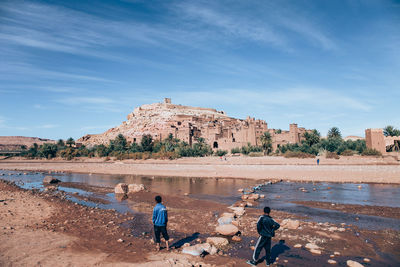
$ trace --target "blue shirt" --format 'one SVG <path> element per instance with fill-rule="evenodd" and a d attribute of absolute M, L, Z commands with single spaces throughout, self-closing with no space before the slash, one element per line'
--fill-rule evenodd
<path fill-rule="evenodd" d="M 155 226 L 166 226 L 166 225 L 168 221 L 167 209 L 166 208 L 163 204 L 159 203 L 154 207 L 153 212 L 153 214 L 152 221 Z"/>

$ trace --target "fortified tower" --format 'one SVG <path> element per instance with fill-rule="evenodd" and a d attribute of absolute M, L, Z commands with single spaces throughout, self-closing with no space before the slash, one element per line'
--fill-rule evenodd
<path fill-rule="evenodd" d="M 376 150 L 381 152 L 382 154 L 386 152 L 386 146 L 382 129 L 367 129 L 365 130 L 366 146 L 369 148 L 376 149 Z"/>

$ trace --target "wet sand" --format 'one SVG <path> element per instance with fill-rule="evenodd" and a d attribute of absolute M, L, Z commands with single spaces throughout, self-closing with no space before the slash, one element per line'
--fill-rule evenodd
<path fill-rule="evenodd" d="M 263 157 L 259 158 L 243 157 L 227 157 L 226 160 L 216 157 L 208 157 L 204 158 L 186 158 L 174 160 L 143 160 L 107 161 L 96 159 L 89 159 L 72 161 L 54 160 L 18 160 L 12 159 L 0 161 L 0 169 L 9 170 L 22 170 L 45 171 L 110 174 L 123 174 L 157 176 L 192 177 L 215 177 L 261 179 L 281 179 L 295 181 L 315 181 L 338 182 L 369 183 L 387 183 L 400 184 L 400 162 L 393 158 L 343 157 L 339 160 L 331 159 L 321 159 L 320 165 L 316 165 L 315 159 L 288 159 L 281 157 Z"/>
<path fill-rule="evenodd" d="M 0 182 L 0 230 L 0 266 L 26 265 L 59 266 L 97 265 L 102 266 L 116 265 L 125 266 L 132 264 L 136 266 L 170 266 L 172 261 L 185 267 L 202 263 L 202 266 L 248 266 L 243 262 L 252 256 L 251 248 L 257 240 L 256 222 L 261 210 L 254 208 L 246 208 L 246 214 L 238 219 L 242 242 L 233 242 L 224 249 L 222 255 L 208 255 L 204 258 L 190 256 L 180 253 L 180 247 L 185 241 L 193 244 L 204 242 L 207 237 L 216 235 L 215 230 L 218 216 L 224 212 L 229 212 L 227 205 L 208 200 L 193 199 L 180 193 L 163 195 L 165 203 L 169 210 L 169 232 L 177 248 L 168 251 L 155 252 L 152 240 L 152 229 L 150 221 L 154 197 L 157 192 L 142 192 L 129 196 L 131 207 L 137 213 L 123 214 L 110 210 L 104 210 L 83 206 L 67 200 L 65 192 L 55 191 L 40 192 L 36 190 L 24 190 L 11 183 Z M 387 229 L 378 231 L 374 230 L 360 229 L 351 225 L 313 222 L 304 217 L 281 211 L 273 210 L 272 215 L 279 223 L 288 218 L 300 221 L 300 227 L 296 229 L 280 228 L 273 239 L 273 250 L 278 257 L 276 266 L 325 266 L 335 251 L 340 253 L 332 258 L 342 265 L 349 259 L 361 262 L 367 257 L 370 261 L 367 266 L 396 266 L 400 261 L 400 240 L 398 231 Z M 63 185 L 103 193 L 110 189 L 76 184 L 63 183 Z M 311 242 L 320 246 L 321 254 L 313 254 L 303 247 Z M 365 210 L 373 211 L 375 206 L 365 206 Z M 387 216 L 396 218 L 395 211 Z M 295 248 L 295 244 L 300 244 L 301 248 Z M 251 202 L 255 207 L 259 202 Z M 241 203 L 238 196 L 237 204 Z"/>

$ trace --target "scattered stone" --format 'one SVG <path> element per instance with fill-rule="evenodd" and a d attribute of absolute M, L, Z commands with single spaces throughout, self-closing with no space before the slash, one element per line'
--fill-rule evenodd
<path fill-rule="evenodd" d="M 348 267 L 363 267 L 365 266 L 355 261 L 349 260 L 348 259 L 346 263 Z"/>
<path fill-rule="evenodd" d="M 125 241 L 122 239 L 118 239 L 117 242 L 119 243 L 123 243 Z"/>
<path fill-rule="evenodd" d="M 265 195 L 264 194 L 260 194 L 260 198 L 263 198 L 261 199 L 265 198 Z"/>
<path fill-rule="evenodd" d="M 231 224 L 223 224 L 225 225 L 220 225 L 216 227 L 216 232 L 217 232 L 222 235 L 228 236 L 232 236 L 236 234 L 239 231 L 237 227 Z"/>
<path fill-rule="evenodd" d="M 281 224 L 281 227 L 284 228 L 295 230 L 296 229 L 300 226 L 300 222 L 297 220 L 288 219 L 284 219 Z"/>
<path fill-rule="evenodd" d="M 340 232 L 343 232 L 347 229 L 343 228 L 338 228 L 337 230 Z"/>
<path fill-rule="evenodd" d="M 145 186 L 142 184 L 129 184 L 128 187 L 126 194 L 127 192 L 128 194 L 140 192 L 145 190 Z"/>
<path fill-rule="evenodd" d="M 213 250 L 211 245 L 208 243 L 203 243 L 201 244 L 197 244 L 192 246 L 184 247 L 181 253 L 188 254 L 195 256 L 199 256 L 204 252 L 210 253 Z M 215 252 L 215 249 L 214 250 Z"/>
<path fill-rule="evenodd" d="M 232 224 L 233 220 L 233 218 L 231 217 L 222 217 L 218 219 L 218 224 L 221 225 Z"/>
<path fill-rule="evenodd" d="M 243 239 L 239 236 L 236 236 L 236 235 L 232 237 L 232 241 L 237 242 L 243 241 L 241 240 Z"/>
<path fill-rule="evenodd" d="M 363 261 L 369 263 L 370 261 L 370 259 L 366 258 L 364 258 Z"/>
<path fill-rule="evenodd" d="M 334 260 L 330 259 L 327 261 L 329 264 L 336 264 L 338 263 Z"/>
<path fill-rule="evenodd" d="M 239 227 L 239 222 L 237 221 L 232 221 L 232 224 L 235 226 Z"/>
<path fill-rule="evenodd" d="M 338 230 L 338 228 L 333 226 L 334 227 L 331 227 L 327 230 L 331 232 Z"/>
<path fill-rule="evenodd" d="M 228 239 L 221 237 L 209 237 L 206 239 L 206 243 L 210 243 L 208 244 L 213 245 L 218 248 L 221 248 L 228 245 L 229 243 Z"/>
<path fill-rule="evenodd" d="M 184 192 L 184 196 L 188 196 L 190 194 L 186 192 L 185 194 Z"/>
<path fill-rule="evenodd" d="M 314 254 L 322 255 L 320 254 L 322 254 L 321 250 L 315 249 L 310 249 L 309 251 Z"/>
<path fill-rule="evenodd" d="M 308 250 L 315 249 L 319 249 L 321 248 L 317 245 L 313 243 L 307 243 L 305 246 L 305 248 L 310 249 Z"/>
<path fill-rule="evenodd" d="M 250 249 L 254 251 L 255 250 L 255 246 L 250 246 Z"/>
<path fill-rule="evenodd" d="M 128 185 L 124 183 L 120 183 L 116 185 L 114 190 L 115 192 L 115 194 L 127 194 L 128 192 Z"/>
<path fill-rule="evenodd" d="M 300 244 L 296 244 L 295 243 L 294 248 L 301 248 L 303 246 Z"/>
<path fill-rule="evenodd" d="M 56 177 L 49 176 L 45 176 L 43 180 L 43 183 L 48 184 L 53 184 L 58 183 L 61 181 L 55 178 Z"/>
<path fill-rule="evenodd" d="M 334 254 L 336 256 L 340 256 L 341 255 L 340 252 L 335 251 Z"/>
<path fill-rule="evenodd" d="M 248 196 L 248 200 L 257 200 L 261 197 L 259 196 L 261 195 L 257 194 L 252 193 L 254 194 L 249 194 Z"/>
<path fill-rule="evenodd" d="M 242 188 L 238 189 L 237 191 L 242 193 L 243 191 L 244 193 L 244 189 Z"/>

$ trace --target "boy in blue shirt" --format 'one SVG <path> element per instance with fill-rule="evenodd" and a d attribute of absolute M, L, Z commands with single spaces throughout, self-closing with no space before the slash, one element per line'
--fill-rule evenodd
<path fill-rule="evenodd" d="M 167 211 L 166 207 L 162 204 L 162 200 L 161 196 L 156 196 L 155 198 L 156 204 L 153 210 L 153 214 L 152 221 L 154 226 L 155 240 L 157 246 L 157 250 L 160 250 L 160 242 L 161 244 L 160 235 L 162 234 L 164 238 L 166 241 L 166 249 L 169 250 L 169 241 L 168 243 L 169 238 L 166 227 L 167 227 L 168 218 Z"/>

